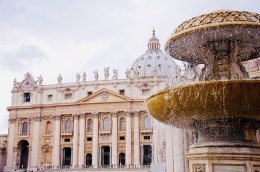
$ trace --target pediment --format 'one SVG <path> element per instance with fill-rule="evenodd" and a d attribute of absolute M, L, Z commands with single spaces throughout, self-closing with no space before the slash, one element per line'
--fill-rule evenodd
<path fill-rule="evenodd" d="M 132 101 L 132 98 L 125 96 L 110 90 L 104 88 L 95 92 L 91 95 L 84 98 L 78 101 L 78 103 L 96 103 L 111 102 L 115 102 L 128 101 Z"/>

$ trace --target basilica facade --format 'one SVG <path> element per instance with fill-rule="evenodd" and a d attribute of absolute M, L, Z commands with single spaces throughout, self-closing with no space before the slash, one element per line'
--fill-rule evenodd
<path fill-rule="evenodd" d="M 126 70 L 125 79 L 118 79 L 118 70 L 113 70 L 111 78 L 109 68 L 104 69 L 104 79 L 100 80 L 98 71 L 94 71 L 94 80 L 91 81 L 87 80 L 86 73 L 81 74 L 77 73 L 73 83 L 62 83 L 62 75 L 57 76 L 57 83 L 50 85 L 43 85 L 43 77 L 39 76 L 36 80 L 29 72 L 25 74 L 24 79 L 19 82 L 15 79 L 13 84 L 12 95 L 12 102 L 10 107 L 8 107 L 9 115 L 7 158 L 5 171 L 11 171 L 17 169 L 27 169 L 34 170 L 45 168 L 59 168 L 63 167 L 78 168 L 97 168 L 108 167 L 112 168 L 125 167 L 141 168 L 149 167 L 153 160 L 154 156 L 154 138 L 155 132 L 153 128 L 154 121 L 149 114 L 146 108 L 145 99 L 150 95 L 164 88 L 167 84 L 167 78 L 168 74 L 175 75 L 181 70 L 172 58 L 161 51 L 160 44 L 153 31 L 152 37 L 149 40 L 146 52 L 137 59 L 130 68 Z"/>
<path fill-rule="evenodd" d="M 73 83 L 63 83 L 62 75 L 58 75 L 56 84 L 44 85 L 43 79 L 40 75 L 36 80 L 30 73 L 26 73 L 23 79 L 19 82 L 15 79 L 13 83 L 11 106 L 7 108 L 9 112 L 9 118 L 8 139 L 5 134 L 1 137 L 2 143 L 0 160 L 1 158 L 0 171 L 5 164 L 4 171 L 10 171 L 21 169 L 27 169 L 35 171 L 41 169 L 59 169 L 64 167 L 74 169 L 85 168 L 130 168 L 149 169 L 151 163 L 158 167 L 162 164 L 162 168 L 172 172 L 175 168 L 184 170 L 189 167 L 184 160 L 185 154 L 191 142 L 190 135 L 183 131 L 159 123 L 152 118 L 146 108 L 145 101 L 147 97 L 181 80 L 190 82 L 197 81 L 202 69 L 187 64 L 184 71 L 176 64 L 172 57 L 163 53 L 158 39 L 153 31 L 152 37 L 149 39 L 145 53 L 135 60 L 133 64 L 125 72 L 125 78 L 120 80 L 116 68 L 111 72 L 107 66 L 101 74 L 94 70 L 94 80 L 88 80 L 85 72 L 81 74 L 77 73 Z M 260 79 L 260 58 L 251 61 L 243 62 L 243 63 L 251 78 Z"/>

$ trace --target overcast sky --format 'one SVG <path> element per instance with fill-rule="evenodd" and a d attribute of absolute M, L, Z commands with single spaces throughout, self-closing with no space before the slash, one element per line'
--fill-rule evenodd
<path fill-rule="evenodd" d="M 108 66 L 112 69 L 118 69 L 120 78 L 124 78 L 124 73 L 126 69 L 131 67 L 132 63 L 145 52 L 148 39 L 151 37 L 153 27 L 155 28 L 157 36 L 160 40 L 162 47 L 176 26 L 185 20 L 198 15 L 215 10 L 224 9 L 244 10 L 260 13 L 260 0 L 145 0 L 35 0 L 0 0 L 0 100 L 0 133 L 7 133 L 8 123 L 8 113 L 5 108 L 11 105 L 11 96 L 12 84 L 15 77 L 19 83 L 23 78 L 25 73 L 29 72 L 33 75 L 35 79 L 41 74 L 43 78 L 43 84 L 56 84 L 58 74 L 62 74 L 64 82 L 74 82 L 76 73 L 86 71 L 87 75 L 87 80 L 93 80 L 93 73 L 94 69 L 99 70 L 102 80 L 103 76 L 103 69 Z"/>

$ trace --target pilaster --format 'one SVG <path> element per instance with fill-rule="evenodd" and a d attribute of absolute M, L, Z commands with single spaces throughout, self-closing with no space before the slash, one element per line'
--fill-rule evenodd
<path fill-rule="evenodd" d="M 93 167 L 96 168 L 98 167 L 98 127 L 99 129 L 98 123 L 98 119 L 99 115 L 100 114 L 96 113 L 92 115 L 94 116 L 93 123 L 93 141 L 92 150 L 93 148 L 92 152 L 93 150 L 92 157 L 93 157 L 92 162 Z"/>
<path fill-rule="evenodd" d="M 53 150 L 52 163 L 55 169 L 56 168 L 60 165 L 60 126 L 61 128 L 60 120 L 61 116 L 60 115 L 56 115 L 55 117 L 54 115 L 54 139 Z"/>
<path fill-rule="evenodd" d="M 78 165 L 78 140 L 79 142 L 78 135 L 78 126 L 79 128 L 78 123 L 79 116 L 78 114 L 74 114 L 74 122 L 73 127 L 74 125 L 73 130 L 73 156 L 72 160 L 73 160 L 72 166 L 75 167 Z"/>
<path fill-rule="evenodd" d="M 112 115 L 112 158 L 111 156 L 112 160 L 112 165 L 115 165 L 115 167 L 118 163 L 117 148 L 117 127 L 118 129 L 117 123 L 118 125 L 117 118 L 118 114 L 117 112 L 113 112 Z"/>
<path fill-rule="evenodd" d="M 126 165 L 130 165 L 131 163 L 131 112 L 126 112 Z"/>
<path fill-rule="evenodd" d="M 140 134 L 139 119 L 139 112 L 135 111 L 134 114 L 134 163 L 135 165 L 139 165 L 140 163 L 140 148 L 139 150 L 140 144 L 140 139 L 139 132 Z"/>
<path fill-rule="evenodd" d="M 37 167 L 39 166 L 38 161 L 40 156 L 39 155 L 40 139 L 41 130 L 40 129 L 41 127 L 40 123 L 42 118 L 40 116 L 36 116 L 32 118 L 33 120 L 33 130 L 32 143 L 31 160 L 31 170 L 36 171 L 37 171 Z"/>
<path fill-rule="evenodd" d="M 80 131 L 79 146 L 79 160 L 78 164 L 80 167 L 85 164 L 84 158 L 85 154 L 85 116 L 87 115 L 83 114 L 80 114 Z"/>

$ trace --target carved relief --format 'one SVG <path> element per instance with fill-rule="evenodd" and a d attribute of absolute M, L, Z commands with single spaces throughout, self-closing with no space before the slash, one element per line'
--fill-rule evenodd
<path fill-rule="evenodd" d="M 193 170 L 191 171 L 196 172 L 206 172 L 206 168 L 205 170 L 206 165 L 204 164 L 194 164 L 193 166 Z"/>
<path fill-rule="evenodd" d="M 31 74 L 30 73 L 26 73 L 24 76 L 24 80 L 23 78 L 22 82 L 17 82 L 16 79 L 13 81 L 13 84 L 14 88 L 29 89 L 33 89 L 37 87 L 37 82 L 39 81 L 35 81 Z M 42 81 L 41 82 L 42 84 Z"/>

